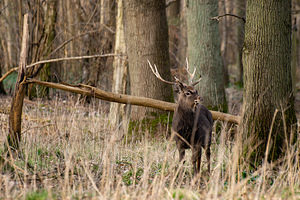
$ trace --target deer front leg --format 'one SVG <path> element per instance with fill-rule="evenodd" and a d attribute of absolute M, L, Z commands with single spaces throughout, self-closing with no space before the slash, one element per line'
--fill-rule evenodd
<path fill-rule="evenodd" d="M 184 146 L 182 142 L 179 141 L 176 143 L 179 154 L 179 162 L 181 162 L 184 158 L 185 154 L 185 150 Z"/>
<path fill-rule="evenodd" d="M 202 151 L 201 147 L 199 148 L 193 148 L 192 151 L 192 161 L 195 175 L 196 173 L 197 175 L 200 171 L 201 161 L 201 157 Z"/>

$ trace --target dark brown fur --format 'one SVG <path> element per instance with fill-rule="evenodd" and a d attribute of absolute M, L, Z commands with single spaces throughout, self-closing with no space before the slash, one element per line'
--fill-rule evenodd
<path fill-rule="evenodd" d="M 178 105 L 175 111 L 172 124 L 172 129 L 175 133 L 174 137 L 176 142 L 179 153 L 179 159 L 181 162 L 185 154 L 185 150 L 191 148 L 192 150 L 192 160 L 195 174 L 196 173 L 200 172 L 201 158 L 202 148 L 206 149 L 205 150 L 208 163 L 208 170 L 210 173 L 210 150 L 211 140 L 213 121 L 211 112 L 204 106 L 200 102 L 201 100 L 196 90 L 191 86 L 186 85 L 180 82 L 176 85 L 176 91 L 178 94 Z"/>

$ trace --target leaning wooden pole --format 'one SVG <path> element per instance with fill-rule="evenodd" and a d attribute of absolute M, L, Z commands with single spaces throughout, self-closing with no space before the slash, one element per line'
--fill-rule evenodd
<path fill-rule="evenodd" d="M 7 139 L 7 143 L 8 147 L 12 150 L 18 150 L 21 137 L 21 121 L 23 102 L 25 94 L 25 84 L 23 84 L 26 79 L 26 65 L 28 53 L 29 31 L 29 18 L 28 14 L 25 14 L 24 17 L 23 30 L 21 50 L 20 57 L 19 66 L 20 66 L 18 74 L 18 76 L 12 101 L 11 108 L 9 116 L 9 133 Z"/>
<path fill-rule="evenodd" d="M 134 96 L 109 92 L 87 85 L 81 84 L 75 85 L 55 83 L 41 81 L 33 79 L 30 79 L 25 82 L 28 83 L 32 83 L 56 89 L 58 89 L 74 93 L 90 96 L 100 99 L 112 102 L 142 106 L 154 108 L 167 111 L 174 111 L 176 107 L 176 104 L 159 100 L 143 97 Z M 225 121 L 232 123 L 239 124 L 240 120 L 240 117 L 220 112 L 215 111 L 211 111 L 214 120 L 218 120 Z"/>

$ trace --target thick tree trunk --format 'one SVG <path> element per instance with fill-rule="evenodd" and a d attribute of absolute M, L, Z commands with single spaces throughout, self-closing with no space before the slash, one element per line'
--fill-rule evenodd
<path fill-rule="evenodd" d="M 291 128 L 296 122 L 294 107 L 294 99 L 292 91 L 291 66 L 291 1 L 281 0 L 270 0 L 266 1 L 254 0 L 248 0 L 246 11 L 247 21 L 245 25 L 245 36 L 243 56 L 244 72 L 244 99 L 242 123 L 243 137 L 252 139 L 251 143 L 245 139 L 245 145 L 249 145 L 247 150 L 252 149 L 255 145 L 260 144 L 251 158 L 252 162 L 260 163 L 265 155 L 269 134 L 271 139 L 269 149 L 269 157 L 272 161 L 278 158 L 286 151 L 286 141 L 290 142 L 289 137 L 291 132 Z M 280 111 L 276 116 L 276 110 Z M 274 116 L 274 124 L 271 123 Z"/>
<path fill-rule="evenodd" d="M 188 55 L 190 68 L 192 69 L 196 68 L 197 70 L 195 77 L 197 80 L 201 75 L 202 79 L 196 88 L 198 89 L 200 96 L 204 98 L 204 103 L 209 109 L 227 111 L 227 106 L 225 96 L 223 69 L 223 65 L 220 50 L 220 37 L 218 29 L 218 23 L 214 20 L 210 19 L 218 15 L 218 0 L 190 0 L 187 6 L 188 10 L 187 12 L 188 42 Z"/>
<path fill-rule="evenodd" d="M 147 60 L 156 65 L 160 73 L 165 79 L 170 80 L 170 72 L 168 48 L 168 30 L 166 17 L 165 4 L 165 0 L 155 0 L 151 1 L 147 0 L 126 0 L 124 3 L 125 29 L 125 39 L 127 47 L 127 51 L 129 64 L 129 70 L 131 93 L 133 95 L 153 98 L 159 100 L 172 101 L 172 90 L 171 86 L 159 81 L 153 74 L 148 65 Z M 131 119 L 140 119 L 147 116 L 154 110 L 148 108 L 132 106 Z"/>
<path fill-rule="evenodd" d="M 123 57 L 119 57 L 114 57 L 113 67 L 114 69 L 113 73 L 112 92 L 122 94 L 127 94 L 129 88 L 127 87 L 128 83 L 128 61 Z M 115 49 L 114 47 L 115 54 L 121 54 L 126 55 L 126 48 L 124 34 L 124 10 L 123 6 L 124 0 L 118 0 L 117 5 L 116 31 L 115 36 Z M 126 129 L 128 114 L 127 110 L 129 105 L 120 104 L 116 103 L 111 103 L 110 108 L 110 113 L 109 117 L 110 121 L 113 126 L 118 127 L 122 121 L 124 129 Z"/>

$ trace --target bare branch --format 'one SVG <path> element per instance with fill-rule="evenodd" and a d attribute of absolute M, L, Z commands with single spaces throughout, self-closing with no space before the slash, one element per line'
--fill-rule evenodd
<path fill-rule="evenodd" d="M 211 18 L 211 20 L 215 20 L 219 21 L 222 17 L 229 16 L 235 17 L 239 19 L 243 20 L 244 23 L 246 23 L 246 19 L 243 17 L 238 16 L 234 14 L 231 14 L 227 13 L 227 14 L 216 16 Z"/>

